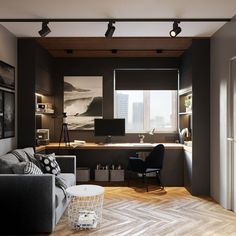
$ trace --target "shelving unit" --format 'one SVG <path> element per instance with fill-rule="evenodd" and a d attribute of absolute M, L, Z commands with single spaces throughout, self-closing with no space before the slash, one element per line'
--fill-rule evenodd
<path fill-rule="evenodd" d="M 188 129 L 191 134 L 192 128 L 192 90 L 190 89 L 188 90 L 180 90 L 179 93 L 179 112 L 178 110 L 179 118 L 179 129 L 180 131 L 185 128 L 189 128 Z M 186 103 L 189 103 L 189 108 L 186 107 Z"/>
<path fill-rule="evenodd" d="M 48 129 L 50 134 L 52 131 L 54 131 L 54 127 L 53 116 L 55 113 L 53 104 L 54 100 L 53 96 L 44 95 L 36 93 L 35 96 L 35 114 L 36 126 L 36 130 L 39 129 Z M 37 104 L 44 104 L 49 105 L 47 106 L 51 108 L 47 110 L 47 108 L 43 109 L 37 109 Z M 50 137 L 52 136 L 50 135 L 49 135 Z"/>

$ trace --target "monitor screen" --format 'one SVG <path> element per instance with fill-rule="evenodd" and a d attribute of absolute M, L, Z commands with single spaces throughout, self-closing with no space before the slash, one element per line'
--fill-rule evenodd
<path fill-rule="evenodd" d="M 95 132 L 95 136 L 124 136 L 125 134 L 125 119 L 96 119 L 94 120 Z"/>

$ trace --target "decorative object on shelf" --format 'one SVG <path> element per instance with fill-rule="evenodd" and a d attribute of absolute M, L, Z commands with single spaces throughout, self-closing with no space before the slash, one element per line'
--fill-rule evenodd
<path fill-rule="evenodd" d="M 96 168 L 95 173 L 95 181 L 109 181 L 109 170 L 105 169 L 99 169 L 97 170 Z"/>
<path fill-rule="evenodd" d="M 15 89 L 15 68 L 12 66 L 2 61 L 0 61 L 0 86 L 5 87 L 11 89 Z"/>
<path fill-rule="evenodd" d="M 90 181 L 90 168 L 86 167 L 78 167 L 76 171 L 76 180 L 79 182 L 86 182 Z"/>
<path fill-rule="evenodd" d="M 184 144 L 184 141 L 189 140 L 191 140 L 191 136 L 188 128 L 185 128 L 180 131 L 179 129 L 179 135 L 180 143 Z"/>
<path fill-rule="evenodd" d="M 138 136 L 140 140 L 139 141 L 140 143 L 144 143 L 144 141 L 145 135 L 141 134 L 138 135 Z"/>
<path fill-rule="evenodd" d="M 54 111 L 53 107 L 51 103 L 37 103 L 36 106 L 36 112 L 39 113 L 44 113 L 53 114 L 54 112 Z"/>
<path fill-rule="evenodd" d="M 49 144 L 49 129 L 38 129 L 36 130 L 37 144 L 40 145 L 45 145 Z"/>
<path fill-rule="evenodd" d="M 64 110 L 67 114 L 68 130 L 94 130 L 94 118 L 102 118 L 102 104 L 103 100 L 102 96 L 102 92 L 103 76 L 64 76 Z"/>
<path fill-rule="evenodd" d="M 192 94 L 188 95 L 187 95 L 185 99 L 184 103 L 186 110 L 186 112 L 191 112 L 192 110 Z"/>

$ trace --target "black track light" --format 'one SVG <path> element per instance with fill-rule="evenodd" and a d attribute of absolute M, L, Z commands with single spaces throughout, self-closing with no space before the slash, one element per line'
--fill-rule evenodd
<path fill-rule="evenodd" d="M 116 22 L 114 21 L 109 21 L 107 30 L 105 34 L 106 39 L 107 38 L 111 38 L 113 35 L 115 30 L 115 26 L 113 24 Z"/>
<path fill-rule="evenodd" d="M 42 29 L 39 31 L 38 32 L 41 37 L 44 37 L 48 35 L 51 31 L 49 27 L 48 26 L 49 21 L 43 21 L 42 24 Z"/>
<path fill-rule="evenodd" d="M 173 25 L 173 29 L 169 32 L 171 33 L 169 33 L 172 38 L 175 38 L 181 31 L 181 27 L 180 27 L 177 25 L 181 22 L 179 21 L 174 21 Z"/>

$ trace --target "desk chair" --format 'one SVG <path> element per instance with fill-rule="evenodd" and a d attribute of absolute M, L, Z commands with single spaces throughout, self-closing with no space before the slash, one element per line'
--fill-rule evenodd
<path fill-rule="evenodd" d="M 148 156 L 146 158 L 144 162 L 142 159 L 135 157 L 131 157 L 129 158 L 128 169 L 130 171 L 142 174 L 143 182 L 145 182 L 146 186 L 147 193 L 148 191 L 147 174 L 150 173 L 155 172 L 156 174 L 156 178 L 159 185 L 163 189 L 164 187 L 162 183 L 160 173 L 162 169 L 165 149 L 163 144 L 158 144 L 160 145 L 155 146 Z"/>

